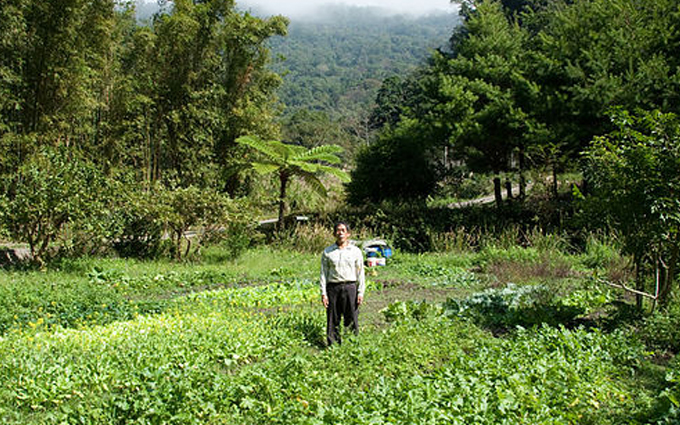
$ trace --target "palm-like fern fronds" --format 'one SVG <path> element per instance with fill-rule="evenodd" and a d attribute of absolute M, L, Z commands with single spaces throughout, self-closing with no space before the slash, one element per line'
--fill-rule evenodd
<path fill-rule="evenodd" d="M 251 165 L 254 170 L 259 174 L 263 175 L 273 173 L 277 171 L 281 167 L 277 164 L 273 163 L 255 162 L 252 162 Z"/>
<path fill-rule="evenodd" d="M 249 147 L 265 155 L 267 159 L 250 163 L 251 167 L 259 174 L 277 173 L 281 183 L 279 201 L 279 215 L 278 226 L 282 229 L 285 206 L 286 188 L 290 178 L 296 176 L 304 180 L 311 189 L 323 196 L 327 195 L 326 189 L 319 177 L 318 173 L 327 173 L 335 176 L 344 182 L 349 181 L 349 174 L 331 165 L 322 164 L 337 164 L 342 161 L 336 154 L 342 152 L 342 148 L 336 145 L 324 145 L 310 149 L 300 146 L 287 144 L 277 140 L 265 141 L 253 136 L 241 136 L 235 142 Z"/>
<path fill-rule="evenodd" d="M 339 146 L 335 145 L 321 145 L 323 146 L 318 146 L 311 149 L 307 150 L 299 155 L 295 156 L 294 159 L 300 161 L 323 161 L 334 164 L 340 163 L 341 161 L 339 157 L 334 154 L 342 152 L 343 149 Z"/>
<path fill-rule="evenodd" d="M 327 173 L 332 175 L 336 177 L 341 181 L 346 183 L 351 180 L 350 175 L 344 171 L 337 168 L 332 167 L 328 166 L 320 165 L 318 167 L 318 172 Z"/>
<path fill-rule="evenodd" d="M 264 154 L 272 159 L 277 158 L 281 156 L 276 148 L 271 143 L 267 142 L 255 137 L 251 136 L 242 136 L 234 140 L 238 143 L 252 148 L 259 152 Z"/>
<path fill-rule="evenodd" d="M 327 191 L 325 187 L 319 178 L 315 174 L 311 173 L 300 173 L 299 175 L 308 186 L 318 194 L 323 197 L 327 196 Z"/>

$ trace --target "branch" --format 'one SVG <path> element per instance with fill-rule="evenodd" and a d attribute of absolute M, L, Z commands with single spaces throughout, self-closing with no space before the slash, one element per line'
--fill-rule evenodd
<path fill-rule="evenodd" d="M 616 288 L 622 289 L 628 292 L 647 297 L 651 299 L 656 301 L 658 298 L 658 285 L 657 287 L 657 291 L 656 295 L 652 295 L 648 293 L 636 290 L 628 287 L 623 284 L 618 284 L 610 282 L 600 278 L 596 278 L 597 282 L 603 283 Z"/>

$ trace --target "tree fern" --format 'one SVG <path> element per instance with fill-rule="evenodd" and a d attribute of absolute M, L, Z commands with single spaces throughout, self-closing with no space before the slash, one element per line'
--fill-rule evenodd
<path fill-rule="evenodd" d="M 283 228 L 284 220 L 286 189 L 290 178 L 297 177 L 302 179 L 310 189 L 323 196 L 327 196 L 327 190 L 317 175 L 322 174 L 330 174 L 345 182 L 349 182 L 349 174 L 331 165 L 327 165 L 320 163 L 338 164 L 342 161 L 336 154 L 342 152 L 342 148 L 336 145 L 322 145 L 310 149 L 300 146 L 288 144 L 275 140 L 265 141 L 253 136 L 242 136 L 235 141 L 265 155 L 267 160 L 255 161 L 250 164 L 253 170 L 259 174 L 277 173 L 280 181 L 279 210 L 278 229 Z"/>

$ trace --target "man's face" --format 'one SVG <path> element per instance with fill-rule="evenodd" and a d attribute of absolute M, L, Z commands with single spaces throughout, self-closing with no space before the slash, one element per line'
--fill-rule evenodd
<path fill-rule="evenodd" d="M 339 245 L 345 242 L 346 242 L 349 237 L 350 233 L 344 224 L 339 224 L 335 229 L 335 235 L 337 244 Z"/>

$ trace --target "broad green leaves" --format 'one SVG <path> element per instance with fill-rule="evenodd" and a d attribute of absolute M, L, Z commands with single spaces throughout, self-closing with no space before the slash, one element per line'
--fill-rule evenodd
<path fill-rule="evenodd" d="M 6 183 L 10 188 L 11 195 L 0 198 L 0 217 L 4 226 L 15 240 L 28 243 L 32 256 L 38 261 L 42 261 L 50 248 L 50 244 L 56 240 L 65 226 L 92 215 L 102 207 L 102 195 L 106 183 L 101 173 L 90 163 L 64 149 L 45 149 L 30 157 L 21 167 L 11 182 Z"/>

